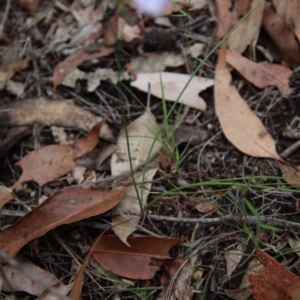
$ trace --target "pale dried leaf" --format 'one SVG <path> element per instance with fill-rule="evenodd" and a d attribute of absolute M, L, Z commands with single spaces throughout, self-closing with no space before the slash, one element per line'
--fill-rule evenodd
<path fill-rule="evenodd" d="M 131 82 L 131 86 L 135 87 L 145 92 L 148 92 L 148 86 L 150 82 L 151 88 L 151 94 L 159 98 L 163 98 L 169 101 L 176 101 L 178 97 L 186 85 L 191 76 L 187 74 L 180 74 L 165 72 L 159 73 L 144 73 L 138 74 L 136 81 Z M 183 93 L 178 102 L 200 110 L 206 110 L 206 104 L 202 98 L 198 94 L 202 91 L 214 84 L 214 80 L 202 77 L 194 76 Z"/>
<path fill-rule="evenodd" d="M 251 4 L 251 9 L 255 7 L 260 3 L 261 3 L 234 31 L 230 36 L 228 41 L 228 45 L 230 50 L 234 50 L 240 53 L 244 52 L 249 45 L 256 41 L 259 34 L 262 23 L 264 7 L 264 3 L 260 0 L 253 0 Z"/>
<path fill-rule="evenodd" d="M 40 296 L 45 289 L 43 286 L 27 277 L 26 274 L 22 273 L 17 269 L 14 268 L 9 265 L 2 266 L 2 271 L 4 275 L 7 280 L 3 281 L 2 291 L 11 291 L 12 288 L 14 292 L 20 291 L 24 291 L 32 295 Z M 41 280 L 50 287 L 54 285 L 58 282 L 57 278 L 52 274 L 45 270 L 29 262 L 18 259 L 17 261 L 19 266 L 27 270 L 25 271 Z"/>
<path fill-rule="evenodd" d="M 136 169 L 145 163 L 148 157 L 150 159 L 155 155 L 156 155 L 161 148 L 161 136 L 159 133 L 159 127 L 154 117 L 151 112 L 146 111 L 145 113 L 138 118 L 127 127 L 127 132 L 128 136 L 126 136 L 126 131 L 124 130 L 119 137 L 117 143 L 118 148 L 116 152 L 112 155 L 111 164 L 111 172 L 113 176 L 121 175 L 126 172 L 131 171 L 131 168 Z M 128 154 L 128 146 L 131 152 Z M 130 164 L 130 158 L 131 160 L 131 165 Z"/>
<path fill-rule="evenodd" d="M 226 57 L 226 61 L 234 68 L 244 77 L 249 81 L 259 88 L 263 88 L 267 86 L 273 85 L 277 86 L 281 93 L 283 97 L 288 98 L 292 92 L 292 90 L 289 84 L 289 79 L 293 72 L 292 70 L 282 65 L 276 64 L 272 64 L 267 62 L 263 62 L 257 63 L 246 58 L 242 56 L 236 51 L 227 51 Z"/>
<path fill-rule="evenodd" d="M 147 170 L 144 174 L 143 172 L 139 172 L 134 175 L 135 181 L 137 184 L 136 186 L 132 185 L 127 188 L 124 196 L 120 203 L 115 207 L 113 208 L 112 213 L 120 214 L 120 216 L 114 217 L 112 219 L 113 230 L 118 237 L 126 244 L 129 246 L 127 242 L 128 236 L 136 230 L 140 219 L 141 209 L 146 205 L 148 196 L 151 188 L 152 183 L 151 182 L 153 178 L 157 171 L 157 168 Z"/>
<path fill-rule="evenodd" d="M 215 101 L 215 110 L 223 131 L 228 140 L 238 149 L 248 155 L 258 157 L 269 157 L 281 161 L 283 160 L 278 155 L 275 148 L 275 142 L 260 120 L 251 110 L 246 102 L 241 97 L 237 90 L 231 83 L 232 79 L 229 70 L 227 69 L 225 60 L 226 58 L 225 45 L 223 45 L 221 50 L 216 68 L 214 95 Z"/>

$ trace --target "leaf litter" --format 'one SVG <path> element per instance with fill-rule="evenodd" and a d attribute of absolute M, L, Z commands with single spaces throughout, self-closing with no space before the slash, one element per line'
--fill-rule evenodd
<path fill-rule="evenodd" d="M 73 224 L 82 230 L 79 240 L 71 237 L 72 229 L 66 231 L 68 253 L 85 254 L 99 228 L 117 233 L 111 237 L 112 245 L 107 247 L 106 235 L 101 236 L 97 256 L 101 265 L 114 272 L 102 271 L 99 276 L 91 278 L 89 254 L 78 274 L 81 283 L 72 290 L 72 299 L 89 298 L 91 289 L 101 298 L 111 297 L 107 287 L 113 284 L 116 297 L 121 299 L 132 295 L 131 287 L 136 287 L 134 297 L 141 299 L 149 297 L 148 288 L 158 295 L 158 288 L 163 290 L 160 297 L 181 298 L 192 298 L 197 290 L 208 300 L 223 292 L 233 299 L 242 299 L 253 292 L 256 298 L 257 285 L 228 289 L 221 266 L 225 262 L 224 249 L 236 249 L 236 239 L 246 244 L 249 237 L 257 240 L 258 245 L 274 249 L 294 273 L 299 274 L 292 262 L 295 250 L 288 248 L 285 235 L 279 235 L 283 226 L 288 235 L 291 227 L 296 241 L 298 227 L 297 190 L 285 186 L 281 178 L 273 179 L 279 170 L 272 160 L 267 161 L 261 157 L 274 158 L 285 175 L 288 183 L 299 188 L 297 153 L 285 161 L 277 154 L 292 142 L 280 134 L 286 126 L 297 127 L 297 71 L 293 73 L 299 63 L 299 1 L 270 1 L 259 6 L 259 0 L 235 1 L 216 1 L 216 7 L 204 0 L 180 1 L 165 6 L 160 20 L 146 11 L 146 16 L 137 12 L 131 2 L 115 4 L 107 1 L 79 0 L 68 5 L 58 2 L 49 8 L 42 1 L 28 14 L 15 5 L 4 19 L 5 26 L 0 31 L 0 41 L 12 48 L 4 56 L 6 65 L 21 62 L 19 67 L 2 68 L 5 77 L 0 86 L 3 103 L 0 110 L 1 127 L 0 136 L 2 145 L 2 130 L 14 140 L 14 136 L 5 126 L 26 126 L 33 134 L 20 135 L 13 143 L 3 143 L 5 157 L 0 167 L 3 174 L 10 174 L 8 167 L 18 161 L 23 170 L 23 180 L 32 179 L 42 186 L 39 190 L 29 182 L 15 187 L 19 194 L 28 194 L 29 202 L 24 203 L 33 210 L 17 222 L 3 217 L 1 237 L 13 257 L 26 244 L 60 225 L 87 218 L 87 223 Z M 48 151 L 45 168 L 40 172 L 41 158 L 36 154 L 44 148 L 30 152 L 43 144 L 52 125 L 89 131 L 99 120 L 91 111 L 101 114 L 113 109 L 129 122 L 127 128 L 122 128 L 121 122 L 111 123 L 107 130 L 102 126 L 100 135 L 110 141 L 121 131 L 116 145 L 106 142 L 103 148 L 98 147 L 99 131 L 93 145 L 87 142 L 85 156 L 76 157 L 82 151 L 76 148 L 78 139 L 72 144 L 77 150 L 66 150 L 68 169 L 60 166 L 65 164 L 65 158 L 58 159 L 54 170 L 46 167 L 55 151 Z M 174 102 L 201 61 L 203 65 L 182 96 L 184 107 L 148 97 L 147 110 L 132 97 L 132 91 L 143 105 L 151 83 L 151 94 Z M 229 38 L 227 54 L 221 49 L 221 57 L 214 56 L 205 61 L 205 56 L 219 39 L 225 36 L 239 20 L 243 21 Z M 195 264 L 175 276 L 174 266 L 181 268 L 180 260 L 170 262 L 171 257 L 188 258 L 192 253 Z M 159 124 L 167 121 L 170 138 L 177 128 L 173 143 L 164 141 Z M 299 289 L 298 278 L 285 292 L 285 296 L 295 299 Z M 77 269 L 64 268 L 58 272 L 52 271 L 67 285 L 67 277 Z M 270 280 L 257 288 L 266 290 L 266 295 L 279 293 Z M 46 254 L 42 238 L 30 244 L 36 253 Z M 49 269 L 56 270 L 51 262 L 63 261 L 53 245 L 54 257 L 49 254 Z M 164 256 L 158 259 L 158 248 L 150 254 L 141 247 L 155 248 L 154 243 L 164 249 Z M 19 203 L 9 202 L 2 211 L 3 216 L 19 207 Z M 185 240 L 184 247 L 171 248 L 169 240 Z M 139 258 L 141 270 L 135 271 L 130 264 L 132 257 Z M 22 24 L 22 41 L 10 31 Z M 215 85 L 215 111 L 212 106 L 213 95 L 208 87 Z M 225 61 L 242 75 L 242 79 L 226 67 Z M 256 216 L 256 224 L 252 227 L 253 216 L 240 217 L 250 211 Z M 81 198 L 83 207 L 73 208 L 74 200 Z M 240 178 L 249 185 L 243 191 L 239 184 Z M 57 219 L 52 221 L 48 209 L 55 211 Z M 106 204 L 104 198 L 115 194 L 114 200 Z M 273 273 L 281 273 L 281 267 L 274 264 Z M 205 87 L 199 81 L 200 77 L 211 83 Z M 75 98 L 75 103 L 65 100 L 71 93 Z M 199 198 L 202 194 L 200 206 L 195 206 L 194 198 Z M 200 217 L 195 227 L 188 221 Z M 40 297 L 46 299 L 51 296 L 45 290 Z M 249 10 L 258 6 L 248 17 L 242 20 Z M 36 206 L 40 199 L 44 199 L 51 195 L 42 205 Z M 217 185 L 206 185 L 206 180 L 215 181 Z M 130 88 L 141 79 L 141 87 Z M 222 180 L 230 183 L 225 192 Z M 217 17 L 213 20 L 210 16 L 215 8 Z M 240 206 L 242 200 L 247 204 L 246 211 Z M 89 204 L 89 195 L 98 193 Z M 280 94 L 267 86 L 277 86 Z M 258 217 L 261 213 L 265 224 L 261 224 Z M 262 61 L 262 55 L 268 59 L 273 64 Z M 32 157 L 28 164 L 24 163 L 31 153 Z M 153 181 L 157 167 L 161 169 L 158 174 Z M 73 199 L 63 193 L 74 193 Z M 7 177 L 4 182 L 17 182 Z M 102 98 L 96 97 L 96 93 L 101 91 Z M 46 216 L 42 219 L 45 206 L 47 211 Z M 139 245 L 135 248 L 135 240 L 140 240 Z M 104 213 L 94 219 L 88 217 Z M 204 270 L 200 265 L 205 265 L 210 271 Z M 142 212 L 148 201 L 147 212 Z M 60 236 L 65 232 L 57 228 Z M 79 162 L 85 167 L 75 167 Z M 146 283 L 139 278 L 149 278 Z M 216 122 L 215 112 L 221 125 Z M 166 253 L 172 248 L 172 255 Z M 138 223 L 143 214 L 143 222 Z"/>

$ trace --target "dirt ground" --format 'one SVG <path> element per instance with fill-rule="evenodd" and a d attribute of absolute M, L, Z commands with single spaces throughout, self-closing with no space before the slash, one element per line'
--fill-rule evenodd
<path fill-rule="evenodd" d="M 1 229 L 5 230 L 52 195 L 69 187 L 90 187 L 110 190 L 132 185 L 131 175 L 115 176 L 111 166 L 111 156 L 117 144 L 119 134 L 145 113 L 145 108 L 151 111 L 157 123 L 163 124 L 162 135 L 165 144 L 150 161 L 149 165 L 138 167 L 142 171 L 153 166 L 159 169 L 150 181 L 150 191 L 144 211 L 133 236 L 154 236 L 179 239 L 183 242 L 171 248 L 169 260 L 160 261 L 159 270 L 152 278 L 140 280 L 118 275 L 108 271 L 91 258 L 85 270 L 80 299 L 254 299 L 251 283 L 241 286 L 256 248 L 262 249 L 295 275 L 299 276 L 299 231 L 300 227 L 299 190 L 284 180 L 282 172 L 275 159 L 250 156 L 243 153 L 226 138 L 215 111 L 214 85 L 198 92 L 208 106 L 205 111 L 161 99 L 131 85 L 135 77 L 142 73 L 163 71 L 178 74 L 191 74 L 216 45 L 215 35 L 218 23 L 209 3 L 193 10 L 187 5 L 161 19 L 142 16 L 119 1 L 63 1 L 56 4 L 47 0 L 34 7 L 21 6 L 31 1 L 0 1 L 0 23 L 3 27 L 0 39 L 0 182 L 3 187 L 14 187 L 14 199 L 6 202 L 1 212 Z M 52 274 L 65 286 L 71 286 L 94 241 L 103 233 L 115 235 L 110 219 L 121 214 L 111 209 L 103 213 L 58 226 L 25 244 L 18 252 L 17 258 L 28 261 Z M 242 97 L 276 142 L 276 150 L 292 166 L 300 165 L 299 150 L 285 156 L 284 151 L 298 140 L 287 137 L 285 132 L 292 129 L 296 132 L 299 125 L 298 76 L 296 68 L 292 66 L 293 75 L 289 80 L 294 93 L 285 100 L 276 86 L 257 88 L 231 67 L 232 82 Z M 15 164 L 32 151 L 54 144 L 69 144 L 85 136 L 97 121 L 107 116 L 106 127 L 101 129 L 101 140 L 94 149 L 76 158 L 75 168 L 44 184 L 30 180 L 15 186 L 23 170 Z M 41 292 L 30 292 L 24 288 L 25 281 L 12 291 L 7 287 L 11 278 L 2 284 L 1 299 L 47 299 Z M 214 80 L 219 55 L 212 54 L 197 75 Z M 111 32 L 121 27 L 118 15 L 133 30 L 117 38 Z M 257 39 L 257 45 L 267 45 L 270 39 L 262 28 Z M 201 43 L 201 51 L 194 56 L 181 50 Z M 81 54 L 63 66 L 56 66 L 81 49 Z M 265 61 L 265 56 L 255 48 L 255 62 Z M 243 53 L 244 57 L 253 59 L 253 49 L 249 46 Z M 164 67 L 159 70 L 153 64 L 160 59 Z M 239 251 L 241 260 L 234 262 L 234 251 Z M 139 65 L 136 60 L 141 58 L 147 61 Z M 274 62 L 281 65 L 281 60 L 274 56 Z M 183 63 L 175 63 L 182 54 Z M 71 74 L 66 81 L 66 69 Z M 9 2 L 9 12 L 4 15 Z"/>

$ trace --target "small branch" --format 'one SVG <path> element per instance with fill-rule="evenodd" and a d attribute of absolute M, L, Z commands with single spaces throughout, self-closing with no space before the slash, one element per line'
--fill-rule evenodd
<path fill-rule="evenodd" d="M 300 228 L 300 223 L 292 222 L 284 220 L 271 218 L 272 217 L 267 217 L 263 216 L 258 218 L 256 216 L 230 215 L 226 215 L 221 217 L 211 218 L 178 218 L 174 217 L 162 216 L 148 214 L 147 217 L 153 220 L 162 221 L 176 222 L 189 223 L 198 223 L 208 225 L 227 223 L 233 223 L 242 222 L 247 223 L 253 225 L 257 225 L 261 223 L 274 226 L 281 227 L 287 227 Z"/>
<path fill-rule="evenodd" d="M 0 26 L 0 37 L 3 32 L 4 26 L 4 25 L 8 16 L 8 15 L 10 8 L 11 4 L 11 0 L 7 0 L 6 5 L 6 7 L 1 21 Z"/>
<path fill-rule="evenodd" d="M 281 157 L 283 158 L 287 158 L 289 156 L 296 150 L 300 147 L 300 140 L 298 141 L 293 144 L 280 154 Z"/>

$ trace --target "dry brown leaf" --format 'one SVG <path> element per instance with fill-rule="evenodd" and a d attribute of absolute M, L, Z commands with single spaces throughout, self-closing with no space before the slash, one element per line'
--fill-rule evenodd
<path fill-rule="evenodd" d="M 81 64 L 86 61 L 110 55 L 112 53 L 116 50 L 114 47 L 109 47 L 101 45 L 96 45 L 87 49 L 81 49 L 75 52 L 70 55 L 63 61 L 57 64 L 54 69 L 53 74 L 53 79 L 54 89 L 61 83 L 65 76 Z"/>
<path fill-rule="evenodd" d="M 235 20 L 234 19 L 233 9 L 233 5 L 231 0 L 216 0 L 216 13 L 218 17 L 218 28 L 215 36 L 216 40 L 218 40 L 224 37 L 231 29 Z"/>
<path fill-rule="evenodd" d="M 295 282 L 299 280 L 299 277 L 287 270 L 284 266 L 280 264 L 274 259 L 264 252 L 258 249 L 256 249 L 259 259 L 263 264 L 264 268 L 259 271 L 257 275 L 249 274 L 248 277 L 253 286 L 253 294 L 254 298 L 258 300 L 262 299 L 269 300 L 290 300 L 287 294 L 288 287 L 295 283 Z"/>
<path fill-rule="evenodd" d="M 191 76 L 187 74 L 178 74 L 166 72 L 158 72 L 156 73 L 141 73 L 137 75 L 137 79 L 135 81 L 131 82 L 131 86 L 135 87 L 147 93 L 149 88 L 148 89 L 149 82 L 151 86 L 150 90 L 151 94 L 159 98 L 163 98 L 169 101 L 176 101 L 178 97 L 186 85 Z M 199 96 L 199 92 L 203 91 L 214 84 L 214 80 L 202 77 L 194 76 L 189 84 L 180 98 L 178 102 L 200 110 L 206 110 L 206 104 L 203 99 Z M 162 87 L 163 89 L 163 95 L 162 92 Z"/>
<path fill-rule="evenodd" d="M 211 212 L 217 210 L 217 207 L 212 205 L 208 202 L 202 202 L 198 204 L 195 207 L 197 211 L 203 214 L 206 214 Z"/>
<path fill-rule="evenodd" d="M 94 126 L 86 137 L 79 139 L 72 144 L 66 145 L 51 145 L 32 151 L 15 164 L 21 167 L 23 171 L 22 174 L 16 183 L 8 190 L 4 189 L 5 188 L 0 189 L 0 208 L 12 198 L 11 191 L 18 185 L 24 182 L 32 180 L 37 182 L 41 186 L 65 174 L 73 169 L 77 165 L 73 160 L 89 151 L 93 150 L 98 143 L 99 139 L 99 131 L 105 120 L 103 120 Z"/>
<path fill-rule="evenodd" d="M 41 97 L 21 101 L 17 101 L 7 105 L 4 105 L 0 111 L 0 126 L 21 126 L 37 124 L 44 126 L 54 126 L 74 128 L 78 128 L 88 132 L 95 124 L 99 121 L 95 115 L 79 106 L 74 105 L 72 101 L 62 100 L 52 100 Z M 115 139 L 110 129 L 107 124 L 103 124 L 101 129 L 100 136 L 105 139 Z"/>
<path fill-rule="evenodd" d="M 112 219 L 113 230 L 118 237 L 126 244 L 129 246 L 127 242 L 128 236 L 136 230 L 139 222 L 141 213 L 141 209 L 146 205 L 148 196 L 151 188 L 152 183 L 151 182 L 153 178 L 157 171 L 157 168 L 147 170 L 145 173 L 139 172 L 134 175 L 136 184 L 135 186 L 133 185 L 127 187 L 126 192 L 122 200 L 117 206 L 113 208 L 112 213 L 120 214 L 120 216 L 114 217 Z"/>
<path fill-rule="evenodd" d="M 27 68 L 29 64 L 30 58 L 27 58 L 23 60 L 10 62 L 3 70 L 0 70 L 0 82 L 2 82 L 8 80 L 14 76 L 15 74 L 16 73 Z"/>
<path fill-rule="evenodd" d="M 278 155 L 275 148 L 275 142 L 262 123 L 256 115 L 251 110 L 246 102 L 241 97 L 237 90 L 231 83 L 232 78 L 230 73 L 226 66 L 226 45 L 223 43 L 219 56 L 215 74 L 215 85 L 214 90 L 215 106 L 215 110 L 223 131 L 227 139 L 237 148 L 241 151 L 251 156 L 260 157 L 269 157 L 281 161 L 283 160 Z"/>
<path fill-rule="evenodd" d="M 28 11 L 35 12 L 38 10 L 40 4 L 40 0 L 15 0 L 16 4 L 18 5 L 23 9 Z"/>
<path fill-rule="evenodd" d="M 284 174 L 284 178 L 286 182 L 295 187 L 300 188 L 300 168 L 299 166 L 295 166 L 295 167 L 286 163 L 277 162 L 277 163 L 281 170 Z"/>
<path fill-rule="evenodd" d="M 29 213 L 11 226 L 0 232 L 0 250 L 5 252 L 11 256 L 15 256 L 23 246 L 32 240 L 43 235 L 52 229 L 64 224 L 68 224 L 74 222 L 93 216 L 100 214 L 109 210 L 119 203 L 124 195 L 125 189 L 118 190 L 118 191 L 103 189 L 99 189 L 69 188 L 56 193 L 50 197 L 38 207 Z"/>
<path fill-rule="evenodd" d="M 267 86 L 273 85 L 277 86 L 281 93 L 283 97 L 288 98 L 293 91 L 289 85 L 289 77 L 293 74 L 292 70 L 282 65 L 263 62 L 257 63 L 246 58 L 241 55 L 237 52 L 228 50 L 226 56 L 226 61 L 244 77 L 250 82 L 256 86 L 256 87 L 263 88 Z"/>
<path fill-rule="evenodd" d="M 9 265 L 5 265 L 1 267 L 2 271 L 2 275 L 4 275 L 7 280 L 3 280 L 3 285 L 1 291 L 6 291 L 8 292 L 12 290 L 15 292 L 24 291 L 32 295 L 38 296 L 42 294 L 45 289 L 44 287 L 29 278 L 23 273 Z M 43 269 L 29 262 L 20 259 L 16 259 L 19 267 L 27 270 L 25 271 L 29 273 L 42 280 L 46 284 L 50 287 L 58 283 L 57 279 L 54 275 Z"/>
<path fill-rule="evenodd" d="M 170 258 L 168 251 L 174 246 L 182 242 L 180 239 L 176 239 L 160 238 L 152 236 L 136 237 L 132 237 L 128 238 L 128 242 L 131 246 L 130 248 L 122 242 L 117 236 L 109 235 L 101 237 L 97 242 L 93 250 L 92 255 L 103 268 L 120 276 L 132 279 L 142 280 L 151 279 L 159 269 L 159 265 L 154 261 L 162 261 Z"/>
<path fill-rule="evenodd" d="M 282 59 L 287 63 L 294 66 L 298 66 L 300 63 L 300 58 L 299 45 L 296 40 L 294 33 L 287 28 L 283 19 L 273 10 L 271 6 L 267 5 L 266 4 L 266 8 L 264 12 L 263 22 L 263 26 L 274 42 L 278 48 L 280 52 Z"/>
<path fill-rule="evenodd" d="M 264 2 L 260 0 L 252 0 L 250 9 L 252 9 L 261 3 L 234 31 L 230 36 L 228 40 L 228 45 L 230 50 L 234 50 L 240 53 L 244 52 L 248 46 L 254 42 L 257 38 L 259 34 L 262 23 L 264 7 Z"/>
<path fill-rule="evenodd" d="M 146 162 L 148 157 L 150 159 L 155 156 L 162 147 L 161 140 L 161 136 L 159 132 L 160 129 L 154 117 L 151 112 L 146 111 L 145 113 L 138 118 L 127 127 L 127 131 L 128 137 L 125 130 L 119 135 L 117 143 L 118 149 L 112 156 L 111 163 L 111 172 L 113 176 L 116 176 L 131 171 L 131 167 L 135 170 Z M 130 151 L 128 153 L 128 146 Z"/>
<path fill-rule="evenodd" d="M 298 39 L 299 42 L 300 38 L 300 35 L 299 37 L 300 31 L 300 1 L 298 0 L 287 0 L 283 1 L 279 0 L 274 0 L 272 1 L 276 9 L 277 14 L 283 19 L 285 20 L 285 23 L 287 27 L 291 30 L 293 30 Z"/>

